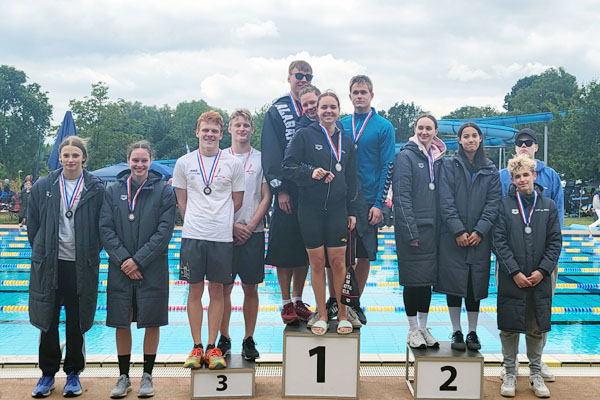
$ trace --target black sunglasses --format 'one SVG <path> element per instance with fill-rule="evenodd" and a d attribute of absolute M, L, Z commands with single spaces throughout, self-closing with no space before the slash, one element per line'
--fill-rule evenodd
<path fill-rule="evenodd" d="M 300 81 L 304 78 L 306 78 L 306 80 L 310 82 L 313 78 L 313 75 L 309 73 L 306 74 L 298 72 L 294 74 L 295 78 Z"/>
<path fill-rule="evenodd" d="M 524 143 L 526 147 L 530 147 L 535 143 L 534 140 L 530 139 L 526 140 L 518 140 L 518 138 L 515 142 L 516 146 L 521 148 Z"/>

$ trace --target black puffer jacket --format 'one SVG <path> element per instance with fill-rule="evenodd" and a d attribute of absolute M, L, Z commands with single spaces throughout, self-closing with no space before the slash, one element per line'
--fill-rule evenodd
<path fill-rule="evenodd" d="M 502 197 L 498 171 L 492 162 L 486 158 L 484 165 L 472 176 L 462 157 L 457 154 L 445 161 L 441 169 L 439 184 L 440 212 L 442 220 L 440 232 L 438 282 L 434 288 L 435 291 L 461 297 L 466 297 L 469 274 L 471 275 L 475 300 L 487 298 L 490 273 L 491 238 L 493 224 L 497 217 L 500 201 Z M 465 232 L 469 234 L 476 231 L 483 240 L 476 246 L 459 247 L 455 238 Z"/>
<path fill-rule="evenodd" d="M 161 326 L 168 324 L 168 306 L 169 286 L 168 263 L 168 247 L 174 227 L 176 204 L 173 191 L 158 172 L 150 171 L 148 180 L 138 195 L 135 211 L 136 219 L 132 222 L 128 221 L 127 179 L 131 172 L 127 170 L 119 174 L 117 183 L 107 189 L 101 215 L 100 229 L 104 246 L 109 256 L 109 267 L 107 293 L 107 326 L 125 328 L 130 325 L 129 313 L 132 305 L 134 287 L 137 300 L 137 328 Z M 123 262 L 132 257 L 143 276 L 143 280 L 131 280 L 120 268 Z"/>
<path fill-rule="evenodd" d="M 526 305 L 528 296 L 533 296 L 537 323 L 541 332 L 548 332 L 551 328 L 552 281 L 550 276 L 557 264 L 561 250 L 562 240 L 557 208 L 552 199 L 540 196 L 543 189 L 537 184 L 535 188 L 539 194 L 531 222 L 532 234 L 524 234 L 525 225 L 520 214 L 516 196 L 516 187 L 511 185 L 507 196 L 502 199 L 498 217 L 493 232 L 493 250 L 496 255 L 496 267 L 498 271 L 498 306 L 497 321 L 499 330 L 514 332 L 526 332 Z M 539 284 L 530 288 L 520 288 L 514 283 L 513 276 L 520 272 L 527 276 L 537 269 L 545 276 Z M 531 207 L 527 206 L 525 211 L 529 212 Z"/>
<path fill-rule="evenodd" d="M 314 122 L 307 127 L 299 130 L 288 147 L 283 163 L 283 170 L 285 178 L 295 182 L 301 190 L 299 192 L 299 201 L 311 207 L 323 209 L 337 205 L 341 202 L 345 203 L 349 215 L 356 216 L 357 212 L 355 204 L 357 197 L 357 180 L 354 148 L 350 138 L 336 127 L 336 132 L 331 138 L 334 144 L 338 146 L 338 137 L 342 136 L 342 155 L 341 159 L 342 171 L 338 172 L 335 168 L 337 162 L 333 155 L 326 138 L 318 122 Z M 329 184 L 325 184 L 323 180 L 316 180 L 312 178 L 312 173 L 317 168 L 322 168 L 333 173 L 335 177 Z"/>
<path fill-rule="evenodd" d="M 60 205 L 62 201 L 59 178 L 63 168 L 51 172 L 48 176 L 37 181 L 32 188 L 28 203 L 27 215 L 28 237 L 32 250 L 29 292 L 29 316 L 31 324 L 46 332 L 51 325 L 58 286 L 58 240 Z M 104 187 L 100 179 L 83 170 L 84 186 L 81 197 L 74 214 L 74 221 L 76 254 L 77 292 L 79 300 L 80 328 L 83 334 L 92 327 L 96 309 L 101 243 L 99 231 L 99 220 L 104 194 Z"/>
<path fill-rule="evenodd" d="M 404 286 L 433 286 L 437 280 L 437 233 L 439 224 L 438 205 L 438 186 L 437 181 L 445 150 L 445 146 L 442 141 L 436 138 L 431 146 L 437 146 L 439 155 L 434 163 L 434 169 L 436 180 L 435 190 L 429 189 L 430 177 L 427 157 L 414 141 L 409 141 L 395 157 L 393 179 L 393 200 L 395 216 L 394 225 L 400 284 Z M 418 247 L 410 245 L 414 242 L 418 242 Z"/>

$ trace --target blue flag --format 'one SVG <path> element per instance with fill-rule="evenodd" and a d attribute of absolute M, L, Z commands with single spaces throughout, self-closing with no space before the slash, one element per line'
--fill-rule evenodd
<path fill-rule="evenodd" d="M 189 145 L 186 139 L 186 150 L 188 154 L 190 151 Z"/>
<path fill-rule="evenodd" d="M 77 136 L 77 131 L 72 115 L 71 111 L 67 111 L 58 132 L 55 144 L 49 158 L 48 163 L 50 170 L 54 170 L 60 168 L 59 157 L 58 149 L 61 143 L 65 138 L 73 135 Z"/>

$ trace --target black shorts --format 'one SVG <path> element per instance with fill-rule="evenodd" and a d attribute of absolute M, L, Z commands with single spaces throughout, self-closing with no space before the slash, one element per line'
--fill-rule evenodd
<path fill-rule="evenodd" d="M 369 228 L 368 226 L 363 233 L 363 236 L 359 235 L 356 229 L 352 231 L 356 234 L 357 243 L 356 244 L 356 257 L 359 258 L 369 259 L 371 261 L 375 261 L 377 252 L 378 240 L 377 236 L 378 232 L 377 226 L 369 224 Z"/>
<path fill-rule="evenodd" d="M 277 196 L 275 196 L 274 212 L 271 218 L 271 223 L 269 229 L 268 248 L 265 262 L 269 265 L 286 268 L 294 268 L 308 265 L 308 258 L 298 222 L 297 214 L 298 210 L 298 205 L 297 198 L 292 197 L 292 214 L 287 214 L 280 209 L 278 203 Z"/>
<path fill-rule="evenodd" d="M 227 284 L 232 282 L 233 242 L 220 242 L 183 238 L 182 237 L 180 255 L 180 266 L 179 279 L 184 280 L 191 284 L 204 282 L 205 278 L 211 282 Z"/>
<path fill-rule="evenodd" d="M 347 233 L 347 242 L 345 258 L 345 262 L 346 268 L 356 265 L 356 257 L 357 235 L 355 229 Z M 324 249 L 325 255 L 325 268 L 331 268 L 329 262 L 326 249 Z"/>
<path fill-rule="evenodd" d="M 233 245 L 233 270 L 231 284 L 235 280 L 236 276 L 240 276 L 242 283 L 247 284 L 258 284 L 264 281 L 265 240 L 264 237 L 264 232 L 254 232 L 247 242 L 240 246 Z"/>
<path fill-rule="evenodd" d="M 308 205 L 300 204 L 298 212 L 298 219 L 306 248 L 311 249 L 317 248 L 322 246 L 329 247 L 341 247 L 347 245 L 348 225 L 348 219 L 345 205 L 335 206 L 326 210 L 314 208 Z"/>

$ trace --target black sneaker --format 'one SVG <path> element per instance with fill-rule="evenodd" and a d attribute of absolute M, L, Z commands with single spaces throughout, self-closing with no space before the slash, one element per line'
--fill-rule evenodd
<path fill-rule="evenodd" d="M 328 318 L 330 320 L 337 317 L 338 311 L 338 306 L 336 298 L 332 297 L 330 297 L 327 302 L 326 305 L 327 312 Z"/>
<path fill-rule="evenodd" d="M 255 343 L 251 335 L 247 339 L 243 340 L 241 356 L 242 355 L 246 361 L 255 361 L 255 359 L 259 357 L 259 353 L 255 347 Z"/>
<path fill-rule="evenodd" d="M 479 341 L 478 337 L 475 331 L 472 331 L 467 334 L 466 340 L 466 344 L 469 349 L 474 351 L 479 350 L 481 349 L 481 345 Z"/>
<path fill-rule="evenodd" d="M 223 356 L 225 356 L 229 354 L 231 354 L 231 339 L 227 338 L 222 335 L 221 335 L 218 342 L 217 346 L 221 351 Z"/>
<path fill-rule="evenodd" d="M 462 351 L 466 350 L 466 346 L 463 337 L 463 333 L 460 331 L 456 331 L 452 334 L 451 339 L 451 348 L 455 350 Z"/>
<path fill-rule="evenodd" d="M 360 305 L 358 305 L 352 307 L 354 311 L 355 311 L 358 317 L 358 318 L 362 325 L 366 325 L 367 324 L 367 320 L 366 316 L 363 311 Z"/>

